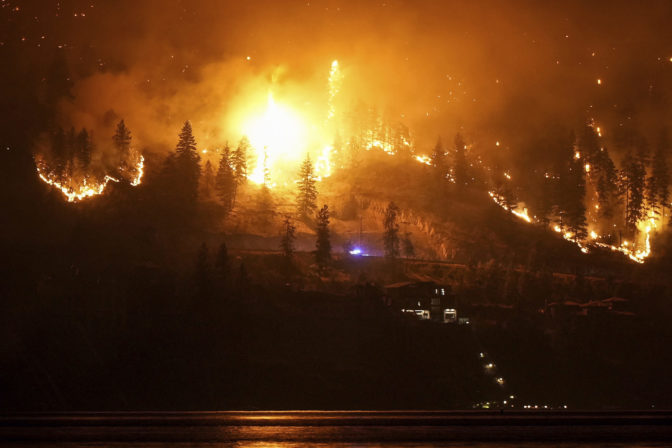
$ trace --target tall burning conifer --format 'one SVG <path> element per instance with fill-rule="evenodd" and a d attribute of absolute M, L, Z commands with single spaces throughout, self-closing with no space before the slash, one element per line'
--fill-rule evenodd
<path fill-rule="evenodd" d="M 297 210 L 300 217 L 304 219 L 310 217 L 314 212 L 317 207 L 316 203 L 317 195 L 316 181 L 314 175 L 314 170 L 309 154 L 301 165 L 299 176 L 297 200 Z"/>
<path fill-rule="evenodd" d="M 235 203 L 235 197 L 236 185 L 235 174 L 231 165 L 231 156 L 229 147 L 227 145 L 222 152 L 215 181 L 215 189 L 217 196 L 222 203 L 226 212 L 230 212 L 233 208 Z"/>
<path fill-rule="evenodd" d="M 247 181 L 247 154 L 250 147 L 249 141 L 246 137 L 242 137 L 236 149 L 233 153 L 231 159 L 232 163 L 232 167 L 234 171 L 236 183 L 238 185 L 244 185 Z"/>

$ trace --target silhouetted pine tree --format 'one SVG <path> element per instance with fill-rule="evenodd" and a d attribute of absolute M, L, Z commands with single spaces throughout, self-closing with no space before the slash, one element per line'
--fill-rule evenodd
<path fill-rule="evenodd" d="M 179 135 L 179 140 L 176 149 L 175 166 L 177 177 L 178 196 L 185 206 L 195 207 L 198 198 L 198 194 L 200 171 L 200 157 L 197 151 L 195 139 L 192 132 L 192 128 L 190 122 L 186 121 Z"/>
<path fill-rule="evenodd" d="M 296 238 L 295 234 L 296 228 L 293 224 L 291 220 L 290 216 L 286 216 L 284 222 L 284 226 L 285 230 L 283 236 L 282 236 L 280 245 L 283 255 L 287 260 L 291 260 L 293 256 L 295 251 L 295 247 L 294 247 Z"/>
<path fill-rule="evenodd" d="M 88 170 L 91 160 L 93 149 L 93 145 L 92 140 L 89 134 L 86 129 L 82 129 L 77 136 L 76 145 L 75 144 L 76 153 L 76 157 L 79 163 L 79 165 L 84 171 Z"/>
<path fill-rule="evenodd" d="M 299 174 L 299 180 L 297 184 L 298 189 L 297 196 L 297 211 L 300 218 L 305 219 L 311 217 L 317 207 L 316 202 L 317 196 L 316 179 L 315 181 L 313 166 L 308 154 L 301 166 Z"/>
<path fill-rule="evenodd" d="M 248 138 L 244 136 L 240 140 L 236 149 L 233 153 L 231 159 L 231 164 L 234 171 L 236 183 L 239 187 L 247 182 L 247 164 L 248 152 L 250 145 Z"/>
<path fill-rule="evenodd" d="M 618 179 L 618 173 L 606 147 L 599 154 L 599 163 L 600 169 L 597 175 L 597 180 L 596 191 L 598 196 L 599 216 L 606 218 L 613 218 L 615 209 L 619 202 Z"/>
<path fill-rule="evenodd" d="M 390 202 L 385 210 L 384 225 L 384 232 L 383 239 L 385 255 L 387 259 L 393 260 L 399 257 L 400 252 L 399 227 L 397 220 L 399 210 L 394 202 Z"/>
<path fill-rule="evenodd" d="M 235 178 L 235 174 L 232 167 L 230 149 L 226 145 L 222 152 L 215 180 L 215 189 L 217 196 L 223 205 L 227 214 L 234 208 L 235 196 L 237 186 Z"/>
<path fill-rule="evenodd" d="M 646 198 L 649 209 L 656 215 L 665 215 L 665 209 L 669 201 L 669 191 L 670 177 L 667 160 L 670 147 L 670 139 L 666 128 L 661 133 L 657 148 L 652 161 L 652 173 L 647 182 L 647 193 Z"/>
<path fill-rule="evenodd" d="M 625 199 L 625 223 L 627 231 L 631 234 L 635 233 L 637 224 L 644 216 L 644 206 L 645 178 L 646 172 L 642 162 L 641 158 L 633 156 L 632 152 L 629 151 L 623 161 L 623 166 L 620 173 L 620 183 Z"/>
<path fill-rule="evenodd" d="M 204 198 L 211 198 L 214 190 L 215 190 L 216 180 L 214 170 L 210 161 L 208 160 L 205 164 L 203 174 L 201 177 L 201 196 Z"/>
<path fill-rule="evenodd" d="M 124 120 L 120 120 L 120 121 L 117 125 L 115 132 L 113 136 L 113 143 L 119 158 L 124 164 L 127 159 L 129 155 L 131 142 L 132 139 L 130 130 L 126 126 Z"/>
<path fill-rule="evenodd" d="M 430 157 L 432 164 L 435 168 L 435 177 L 437 185 L 439 189 L 439 194 L 441 194 L 446 182 L 446 177 L 449 170 L 449 166 L 445 151 L 440 137 L 439 137 Z"/>
<path fill-rule="evenodd" d="M 318 213 L 317 220 L 317 234 L 315 255 L 318 266 L 322 269 L 327 266 L 327 265 L 331 259 L 331 247 L 329 225 L 330 214 L 326 203 Z"/>
<path fill-rule="evenodd" d="M 574 238 L 578 240 L 584 240 L 587 236 L 587 226 L 585 200 L 586 187 L 585 170 L 583 160 L 573 158 L 570 166 L 568 190 L 568 201 L 566 209 L 566 224 L 569 230 L 574 234 Z"/>

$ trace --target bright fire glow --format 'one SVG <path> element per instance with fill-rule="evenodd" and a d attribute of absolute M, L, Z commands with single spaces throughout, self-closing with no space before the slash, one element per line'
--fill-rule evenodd
<path fill-rule="evenodd" d="M 274 168 L 279 161 L 300 161 L 305 154 L 305 138 L 307 133 L 306 126 L 296 113 L 285 105 L 276 104 L 272 92 L 268 92 L 267 108 L 263 114 L 246 123 L 243 128 L 243 132 L 249 139 L 252 146 L 257 152 L 257 163 L 248 176 L 253 182 L 260 184 L 264 183 L 264 172 L 263 153 L 267 153 L 267 167 L 274 174 Z"/>
<path fill-rule="evenodd" d="M 417 161 L 426 165 L 431 166 L 432 164 L 431 158 L 429 156 L 423 155 L 416 155 L 415 158 Z"/>
<path fill-rule="evenodd" d="M 70 178 L 60 179 L 52 170 L 51 172 L 43 160 L 38 158 L 36 161 L 36 169 L 39 177 L 43 182 L 60 190 L 69 202 L 76 202 L 84 199 L 102 194 L 110 181 L 118 184 L 121 180 L 106 174 L 102 182 L 92 181 L 89 177 L 85 177 L 80 181 Z M 144 157 L 141 155 L 137 164 L 134 169 L 136 174 L 129 180 L 130 186 L 136 186 L 140 184 L 144 173 Z"/>
<path fill-rule="evenodd" d="M 329 78 L 329 105 L 328 120 L 334 117 L 336 112 L 334 103 L 335 99 L 339 92 L 342 78 L 339 66 L 338 60 L 334 60 L 331 65 L 330 73 Z"/>
<path fill-rule="evenodd" d="M 639 231 L 645 235 L 644 248 L 640 249 L 631 248 L 630 244 L 627 240 L 622 242 L 620 246 L 611 245 L 597 241 L 601 237 L 592 229 L 589 234 L 591 241 L 582 241 L 577 239 L 573 233 L 569 231 L 565 231 L 557 224 L 553 225 L 552 230 L 557 233 L 561 233 L 564 239 L 577 245 L 582 253 L 586 254 L 590 252 L 589 246 L 599 247 L 622 253 L 635 262 L 642 264 L 651 253 L 650 233 L 652 229 L 656 228 L 656 218 L 650 217 L 648 221 L 640 222 L 637 227 Z M 505 210 L 509 211 L 519 218 L 529 223 L 536 222 L 528 214 L 525 208 L 522 213 L 517 210 L 510 210 L 504 201 L 502 197 L 491 191 L 489 194 L 493 201 Z"/>

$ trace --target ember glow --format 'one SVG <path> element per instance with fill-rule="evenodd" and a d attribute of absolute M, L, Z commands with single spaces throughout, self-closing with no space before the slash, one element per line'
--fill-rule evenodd
<path fill-rule="evenodd" d="M 264 158 L 266 158 L 267 168 L 272 179 L 285 182 L 293 176 L 291 168 L 310 153 L 315 161 L 315 171 L 318 181 L 329 176 L 333 172 L 332 157 L 333 121 L 337 112 L 335 102 L 340 91 L 343 77 L 340 71 L 339 62 L 335 59 L 331 64 L 328 79 L 328 100 L 325 106 L 326 119 L 310 115 L 286 101 L 277 99 L 271 88 L 268 93 L 264 112 L 254 111 L 242 122 L 241 133 L 249 138 L 257 163 L 251 168 L 248 178 L 255 183 L 260 184 L 264 182 Z"/>
<path fill-rule="evenodd" d="M 249 179 L 258 184 L 264 183 L 264 156 L 267 156 L 267 167 L 271 173 L 271 178 L 275 177 L 280 162 L 298 162 L 305 156 L 307 127 L 299 114 L 286 105 L 277 103 L 274 98 L 272 92 L 268 92 L 266 108 L 260 115 L 252 118 L 243 126 L 243 134 L 249 137 L 250 142 L 256 153 L 257 164 L 250 170 Z"/>
<path fill-rule="evenodd" d="M 80 178 L 58 176 L 52 169 L 51 171 L 45 161 L 40 157 L 36 157 L 36 170 L 39 178 L 47 184 L 59 190 L 69 202 L 76 202 L 102 194 L 110 182 L 119 183 L 120 179 L 109 175 L 105 175 L 102 181 L 97 181 L 88 176 Z M 132 170 L 133 174 L 128 181 L 131 186 L 137 186 L 141 184 L 142 179 L 144 172 L 144 156 L 140 155 L 137 164 Z"/>

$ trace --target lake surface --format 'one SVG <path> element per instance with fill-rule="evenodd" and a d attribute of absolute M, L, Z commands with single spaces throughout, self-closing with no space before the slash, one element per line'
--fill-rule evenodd
<path fill-rule="evenodd" d="M 273 412 L 119 413 L 16 414 L 0 416 L 0 441 L 4 446 L 75 447 L 166 447 L 170 446 L 251 447 L 478 447 L 653 447 L 672 446 L 672 412 L 480 412 L 434 412 L 430 411 L 354 412 L 279 411 Z"/>

